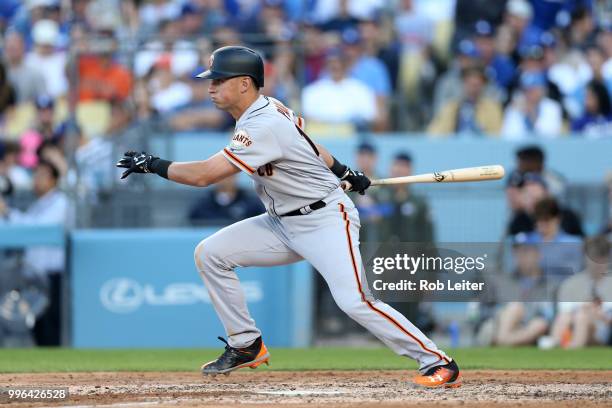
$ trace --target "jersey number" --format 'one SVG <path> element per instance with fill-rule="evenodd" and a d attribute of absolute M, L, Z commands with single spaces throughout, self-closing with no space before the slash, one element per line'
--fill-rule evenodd
<path fill-rule="evenodd" d="M 273 174 L 273 168 L 271 164 L 269 163 L 264 166 L 258 168 L 257 171 L 258 175 L 263 177 L 264 176 L 272 176 Z"/>

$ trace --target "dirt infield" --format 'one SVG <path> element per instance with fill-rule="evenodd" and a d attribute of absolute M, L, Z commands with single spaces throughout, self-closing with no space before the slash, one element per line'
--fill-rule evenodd
<path fill-rule="evenodd" d="M 255 371 L 248 370 L 214 378 L 203 378 L 196 372 L 155 372 L 0 374 L 0 386 L 13 388 L 30 386 L 45 387 L 69 387 L 70 397 L 65 401 L 23 402 L 10 402 L 9 407 L 86 406 L 119 407 L 189 407 L 202 406 L 243 407 L 247 405 L 283 407 L 341 407 L 358 405 L 362 408 L 377 407 L 423 407 L 426 402 L 429 406 L 526 407 L 546 406 L 565 407 L 612 407 L 612 371 L 464 371 L 464 386 L 457 389 L 422 389 L 413 387 L 409 381 L 411 373 L 399 371 L 331 371 L 303 372 L 269 371 L 259 369 Z"/>

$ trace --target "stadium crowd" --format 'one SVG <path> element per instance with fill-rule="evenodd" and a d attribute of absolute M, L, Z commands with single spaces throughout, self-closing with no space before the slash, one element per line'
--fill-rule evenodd
<path fill-rule="evenodd" d="M 530 344 L 576 346 L 609 342 L 612 309 L 592 287 L 612 293 L 611 278 L 596 265 L 609 265 L 609 245 L 603 235 L 585 238 L 579 215 L 563 204 L 564 178 L 545 166 L 545 141 L 555 138 L 612 138 L 612 9 L 606 0 L 572 0 L 555 2 L 544 0 L 248 0 L 1 0 L 0 5 L 0 215 L 5 223 L 74 223 L 74 211 L 60 185 L 70 185 L 73 168 L 82 169 L 81 177 L 87 177 L 87 158 L 105 151 L 110 162 L 113 142 L 135 127 L 160 122 L 168 132 L 226 131 L 234 125 L 231 117 L 215 108 L 208 98 L 206 81 L 194 80 L 194 73 L 207 66 L 211 51 L 223 45 L 246 44 L 265 56 L 265 94 L 274 96 L 305 116 L 308 132 L 315 137 L 357 137 L 362 133 L 419 132 L 434 138 L 497 138 L 539 144 L 518 149 L 516 170 L 508 177 L 506 192 L 511 213 L 506 234 L 518 261 L 512 281 L 525 294 L 523 300 L 482 310 L 475 329 L 482 344 Z M 363 221 L 363 236 L 386 241 L 435 241 L 426 200 L 403 186 L 356 198 Z M 261 210 L 258 203 L 229 179 L 196 201 L 187 216 L 193 223 L 239 219 Z M 583 291 L 583 303 L 537 304 L 529 300 L 538 290 L 539 278 L 555 273 L 539 268 L 540 257 L 571 266 L 576 275 L 558 280 L 562 291 L 573 285 Z M 367 143 L 360 144 L 355 161 L 367 175 L 375 175 L 376 148 Z M 410 152 L 398 152 L 388 172 L 393 177 L 412 173 Z M 33 191 L 35 200 L 23 212 L 10 207 L 14 191 Z M 63 268 L 57 252 L 37 267 L 55 279 Z M 56 339 L 37 339 L 40 344 L 53 344 Z M 602 233 L 610 236 L 612 224 Z"/>

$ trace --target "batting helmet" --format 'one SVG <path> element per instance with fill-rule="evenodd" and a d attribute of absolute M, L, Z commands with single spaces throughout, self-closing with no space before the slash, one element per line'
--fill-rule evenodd
<path fill-rule="evenodd" d="M 217 49 L 213 52 L 209 61 L 209 69 L 197 75 L 198 78 L 211 79 L 229 78 L 239 76 L 250 76 L 254 81 L 257 87 L 260 88 L 264 86 L 264 65 L 261 56 L 251 49 L 243 46 L 228 46 Z"/>

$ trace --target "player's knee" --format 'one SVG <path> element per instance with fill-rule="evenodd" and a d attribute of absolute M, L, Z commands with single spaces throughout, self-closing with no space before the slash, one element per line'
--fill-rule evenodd
<path fill-rule="evenodd" d="M 206 266 L 223 266 L 221 264 L 224 257 L 224 251 L 223 246 L 219 245 L 214 239 L 207 238 L 199 243 L 196 247 L 194 253 L 194 258 L 197 268 L 201 272 L 211 269 Z"/>

